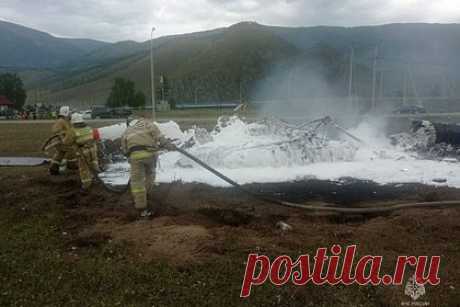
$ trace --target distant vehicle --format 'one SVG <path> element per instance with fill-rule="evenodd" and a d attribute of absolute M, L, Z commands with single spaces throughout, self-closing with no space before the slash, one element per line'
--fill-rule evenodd
<path fill-rule="evenodd" d="M 119 108 L 114 108 L 112 111 L 113 117 L 120 118 L 124 118 L 130 116 L 132 113 L 131 109 L 128 107 L 123 107 Z"/>
<path fill-rule="evenodd" d="M 84 120 L 93 118 L 92 117 L 92 110 L 86 110 L 81 112 Z"/>
<path fill-rule="evenodd" d="M 132 112 L 131 108 L 127 107 L 111 108 L 103 106 L 96 106 L 92 108 L 91 113 L 91 118 L 95 119 L 100 118 L 124 118 L 129 116 L 133 113 Z"/>
<path fill-rule="evenodd" d="M 92 119 L 105 118 L 112 118 L 113 116 L 111 109 L 107 107 L 103 106 L 96 106 L 92 108 L 91 113 L 91 117 Z"/>
<path fill-rule="evenodd" d="M 415 105 L 404 105 L 406 106 L 401 106 L 393 111 L 392 113 L 395 114 L 422 114 L 426 113 L 426 109 L 423 107 Z"/>
<path fill-rule="evenodd" d="M 8 109 L 0 111 L 0 119 L 16 119 L 16 112 L 10 109 Z"/>

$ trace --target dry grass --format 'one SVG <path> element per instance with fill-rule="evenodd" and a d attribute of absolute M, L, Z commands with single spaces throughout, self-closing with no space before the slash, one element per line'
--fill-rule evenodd
<path fill-rule="evenodd" d="M 51 131 L 52 123 L 40 123 L 4 123 L 0 124 L 0 156 L 43 156 L 41 149 L 42 145 L 48 137 L 52 135 Z"/>
<path fill-rule="evenodd" d="M 49 121 L 31 121 L 29 122 L 5 123 L 0 123 L 0 156 L 45 156 L 41 149 L 41 148 L 44 143 L 52 134 L 51 130 L 53 123 Z M 96 127 L 106 126 L 112 124 L 109 122 L 91 122 L 91 126 Z"/>

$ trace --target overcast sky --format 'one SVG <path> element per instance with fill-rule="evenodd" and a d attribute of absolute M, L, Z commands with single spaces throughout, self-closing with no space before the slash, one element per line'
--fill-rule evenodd
<path fill-rule="evenodd" d="M 152 25 L 157 27 L 156 36 L 206 30 L 229 25 L 242 21 L 255 21 L 263 24 L 289 26 L 335 25 L 344 26 L 370 25 L 400 22 L 419 22 L 460 23 L 460 0 L 182 0 L 19 0 L 0 0 L 0 19 L 21 24 L 53 34 L 57 36 L 90 38 L 108 41 L 130 40 L 143 41 L 148 40 Z"/>

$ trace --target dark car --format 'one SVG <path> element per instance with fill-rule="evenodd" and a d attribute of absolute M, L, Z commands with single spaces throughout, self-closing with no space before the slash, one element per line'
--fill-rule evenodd
<path fill-rule="evenodd" d="M 426 111 L 424 107 L 415 105 L 404 105 L 406 106 L 401 106 L 393 111 L 392 113 L 395 114 L 421 114 L 426 113 Z"/>
<path fill-rule="evenodd" d="M 113 116 L 112 110 L 110 108 L 103 106 L 96 106 L 92 108 L 91 117 L 92 119 L 103 118 L 112 118 Z"/>
<path fill-rule="evenodd" d="M 119 108 L 114 108 L 112 111 L 113 117 L 118 118 L 125 118 L 133 114 L 130 108 L 126 107 L 121 107 Z"/>
<path fill-rule="evenodd" d="M 15 119 L 16 117 L 16 112 L 11 109 L 8 109 L 0 111 L 0 119 Z"/>

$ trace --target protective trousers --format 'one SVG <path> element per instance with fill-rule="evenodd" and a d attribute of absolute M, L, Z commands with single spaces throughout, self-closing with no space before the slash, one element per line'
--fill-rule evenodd
<path fill-rule="evenodd" d="M 99 172 L 99 167 L 97 153 L 97 148 L 96 143 L 92 145 L 87 145 L 79 147 L 77 151 L 77 155 L 79 171 L 80 178 L 82 185 L 82 189 L 89 189 L 92 184 L 94 176 L 92 171 Z"/>
<path fill-rule="evenodd" d="M 130 186 L 136 209 L 142 210 L 147 208 L 147 192 L 151 190 L 153 183 L 155 179 L 155 172 L 157 157 L 155 153 L 147 151 L 135 151 L 130 156 L 129 161 L 131 168 L 131 177 Z"/>
<path fill-rule="evenodd" d="M 71 169 L 76 169 L 77 161 L 73 148 L 71 146 L 67 146 L 62 144 L 56 146 L 56 151 L 52 158 L 51 163 L 51 168 L 59 169 L 59 166 L 66 163 L 68 168 Z"/>

